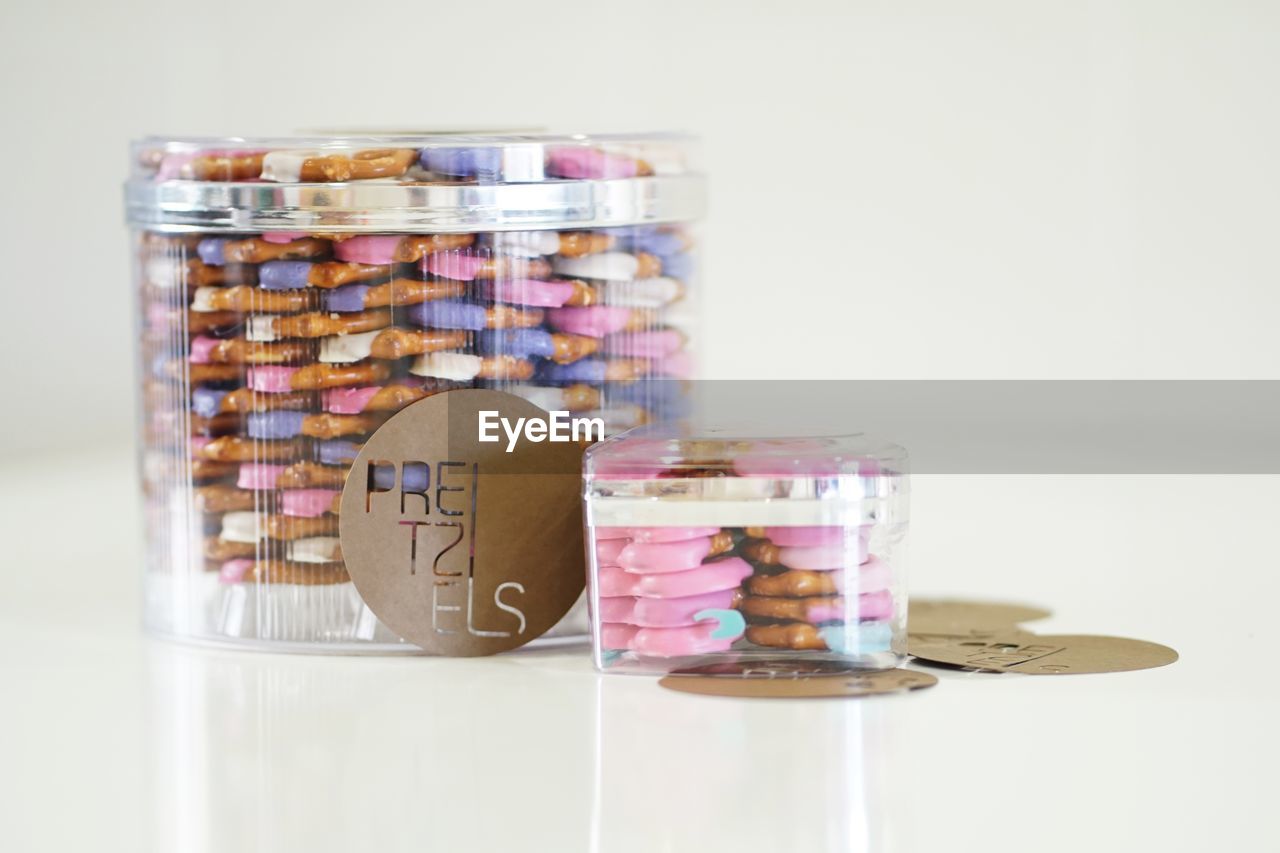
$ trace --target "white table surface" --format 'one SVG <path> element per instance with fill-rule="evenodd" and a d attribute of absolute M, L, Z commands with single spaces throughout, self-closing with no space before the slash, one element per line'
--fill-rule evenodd
<path fill-rule="evenodd" d="M 8 580 L 0 605 L 0 850 L 73 851 L 574 851 L 883 850 L 904 851 L 1277 850 L 1273 801 L 1280 758 L 1275 619 L 1280 590 L 1280 477 L 916 478 L 913 508 L 912 591 L 1038 602 L 1056 612 L 1038 631 L 1120 633 L 1174 645 L 1183 659 L 1172 667 L 1126 674 L 1050 677 L 939 672 L 940 685 L 916 694 L 856 700 L 736 700 L 672 694 L 648 678 L 596 675 L 582 649 L 519 653 L 479 660 L 296 656 L 203 649 L 154 640 L 141 633 L 132 454 L 124 448 L 0 465 L 0 507 Z"/>

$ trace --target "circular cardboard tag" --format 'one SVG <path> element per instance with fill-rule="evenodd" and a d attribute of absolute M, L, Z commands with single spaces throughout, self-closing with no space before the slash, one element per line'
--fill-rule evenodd
<path fill-rule="evenodd" d="M 744 677 L 670 675 L 661 679 L 658 685 L 671 690 L 702 695 L 744 698 L 847 698 L 915 690 L 934 686 L 938 680 L 930 674 L 906 668 L 861 672 L 810 676 Z"/>
<path fill-rule="evenodd" d="M 991 637 L 909 638 L 909 654 L 922 660 L 984 671 L 1020 673 L 1038 675 L 1057 675 L 1130 671 L 1159 667 L 1175 662 L 1179 657 L 1175 650 L 1159 644 L 1127 638 L 1098 635 L 1037 635 L 1010 630 Z"/>
<path fill-rule="evenodd" d="M 548 413 L 522 398 L 492 390 L 464 389 L 434 395 L 410 405 L 383 424 L 364 445 L 349 472 L 340 502 L 341 551 L 356 588 L 376 616 L 396 633 L 431 653 L 454 656 L 487 655 L 515 648 L 541 635 L 563 617 L 585 589 L 585 574 L 581 500 L 581 442 L 554 440 L 516 425 L 548 420 Z M 511 441 L 502 420 L 519 435 Z"/>

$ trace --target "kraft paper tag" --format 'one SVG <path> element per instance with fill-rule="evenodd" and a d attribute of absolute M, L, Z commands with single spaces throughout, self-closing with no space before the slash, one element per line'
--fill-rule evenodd
<path fill-rule="evenodd" d="M 543 634 L 563 617 L 585 589 L 585 571 L 581 503 L 581 443 L 519 440 L 509 453 L 507 441 L 480 442 L 477 425 L 480 411 L 494 411 L 514 424 L 518 418 L 547 418 L 547 413 L 522 398 L 492 390 L 464 389 L 431 396 L 402 410 L 381 426 L 366 442 L 349 473 L 341 498 L 340 531 L 342 552 L 355 587 L 377 617 L 396 633 L 431 653 L 454 656 L 486 655 L 513 649 Z"/>
<path fill-rule="evenodd" d="M 1007 631 L 992 637 L 979 637 L 909 638 L 909 654 L 922 660 L 989 672 L 1016 672 L 1035 675 L 1058 675 L 1131 671 L 1165 666 L 1178 660 L 1177 652 L 1166 646 L 1134 639 L 1099 635 L 1036 635 L 1025 632 Z"/>

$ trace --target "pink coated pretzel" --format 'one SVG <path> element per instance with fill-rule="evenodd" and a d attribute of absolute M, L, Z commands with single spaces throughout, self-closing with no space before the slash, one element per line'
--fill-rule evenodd
<path fill-rule="evenodd" d="M 606 339 L 604 349 L 607 354 L 654 359 L 667 359 L 684 348 L 686 341 L 684 334 L 674 330 L 667 329 L 651 331 L 623 332 L 609 335 Z"/>
<path fill-rule="evenodd" d="M 288 467 L 280 464 L 252 463 L 242 463 L 239 468 L 236 484 L 239 489 L 253 491 L 274 489 L 281 473 Z"/>
<path fill-rule="evenodd" d="M 629 650 L 642 655 L 657 657 L 673 657 L 729 651 L 737 637 L 720 638 L 713 635 L 718 627 L 713 619 L 690 626 L 682 627 L 639 627 L 625 624 L 605 623 L 601 624 L 601 642 L 606 649 Z"/>
<path fill-rule="evenodd" d="M 637 573 L 654 573 L 677 572 L 698 567 L 708 558 L 726 552 L 733 547 L 732 536 L 726 531 L 721 531 L 713 536 L 666 543 L 645 543 L 633 542 L 625 546 L 617 555 L 617 565 L 629 571 Z"/>
<path fill-rule="evenodd" d="M 707 609 L 729 609 L 737 607 L 742 598 L 741 590 L 734 588 L 685 597 L 664 599 L 654 598 L 640 598 L 628 596 L 599 598 L 598 619 L 603 622 L 623 623 L 643 627 L 677 627 L 697 624 L 696 615 Z"/>
<path fill-rule="evenodd" d="M 265 491 L 284 489 L 342 488 L 348 470 L 341 466 L 330 466 L 304 461 L 287 465 L 281 464 L 245 463 L 240 465 L 237 477 L 237 487 L 241 489 Z"/>
<path fill-rule="evenodd" d="M 420 264 L 422 271 L 439 278 L 466 281 L 507 278 L 522 279 L 540 279 L 549 275 L 551 268 L 546 260 L 524 258 L 502 255 L 489 255 L 464 251 L 439 251 L 426 256 Z"/>
<path fill-rule="evenodd" d="M 502 278 L 486 282 L 483 291 L 487 298 L 500 302 L 534 307 L 557 308 L 564 306 L 592 306 L 601 299 L 598 289 L 582 281 L 569 279 L 544 281 L 532 279 L 522 279 Z"/>
<path fill-rule="evenodd" d="M 617 559 L 622 550 L 630 544 L 630 540 L 625 538 L 600 540 L 596 542 L 595 549 L 597 564 L 607 566 L 618 566 Z"/>
<path fill-rule="evenodd" d="M 316 518 L 329 513 L 337 514 L 342 492 L 337 490 L 321 489 L 291 489 L 280 492 L 281 513 L 286 516 L 309 518 Z"/>
<path fill-rule="evenodd" d="M 548 314 L 548 323 L 555 330 L 598 338 L 626 329 L 631 320 L 633 310 L 629 308 L 603 305 L 594 305 L 585 307 L 565 307 L 552 309 Z"/>
<path fill-rule="evenodd" d="M 434 252 L 466 248 L 474 243 L 474 234 L 429 234 L 425 235 L 363 235 L 349 238 L 335 244 L 334 253 L 339 260 L 356 263 L 378 265 L 416 262 Z"/>
<path fill-rule="evenodd" d="M 834 570 L 859 565 L 866 560 L 866 548 L 858 547 L 856 541 L 849 547 L 843 545 L 792 546 L 780 547 L 777 561 L 788 568 L 802 570 L 823 571 Z"/>
<path fill-rule="evenodd" d="M 632 596 L 651 598 L 677 598 L 737 587 L 743 579 L 752 573 L 751 566 L 739 558 L 732 557 L 706 563 L 695 568 L 677 572 L 637 574 L 618 567 L 603 566 L 598 569 L 598 592 L 603 597 Z"/>
<path fill-rule="evenodd" d="M 563 146 L 548 150 L 547 169 L 549 174 L 572 179 L 611 179 L 649 176 L 653 174 L 653 167 L 643 160 L 623 154 L 605 151 L 594 148 L 574 146 Z"/>

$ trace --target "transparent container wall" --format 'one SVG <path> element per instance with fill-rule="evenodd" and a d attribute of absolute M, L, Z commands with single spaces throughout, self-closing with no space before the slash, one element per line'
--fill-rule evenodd
<path fill-rule="evenodd" d="M 905 658 L 907 605 L 905 583 L 908 484 L 905 453 L 890 445 L 869 445 L 861 436 L 764 442 L 704 436 L 655 439 L 653 430 L 609 440 L 588 451 L 585 492 L 592 629 L 596 665 L 604 671 L 660 674 L 683 670 L 741 672 L 741 665 L 825 661 L 868 670 L 896 666 Z"/>
<path fill-rule="evenodd" d="M 412 197 L 381 217 L 417 219 L 402 230 L 357 230 L 361 216 L 295 206 L 262 178 L 321 179 L 308 157 L 288 149 L 279 157 L 226 149 L 197 154 L 182 148 L 149 161 L 144 180 L 176 192 L 248 189 L 277 209 L 246 209 L 241 218 L 337 219 L 339 226 L 241 231 L 159 223 L 135 228 L 137 293 L 139 297 L 142 465 L 146 526 L 146 619 L 155 631 L 189 638 L 318 651 L 416 651 L 384 627 L 361 600 L 344 567 L 338 533 L 339 498 L 347 471 L 365 439 L 395 412 L 428 396 L 455 388 L 493 387 L 526 397 L 544 408 L 600 417 L 615 431 L 668 417 L 691 370 L 693 233 L 687 221 L 581 226 L 579 212 L 562 228 L 424 231 L 421 219 L 468 216 L 465 195 L 435 209 Z M 416 150 L 397 184 L 384 171 L 367 176 L 373 187 L 463 189 L 504 175 L 475 175 L 478 165 L 503 162 L 500 145 L 496 159 Z M 592 180 L 584 169 L 622 168 L 586 154 L 557 167 L 585 179 L 561 179 L 555 190 L 572 193 Z M 582 602 L 547 637 L 584 636 L 588 626 Z M 163 199 L 138 214 L 133 186 L 133 219 L 168 217 Z M 210 216 L 236 216 L 209 203 Z M 358 180 L 338 169 L 331 179 Z M 173 216 L 190 218 L 189 205 Z"/>

